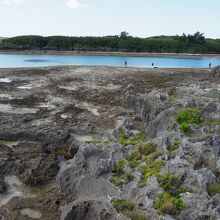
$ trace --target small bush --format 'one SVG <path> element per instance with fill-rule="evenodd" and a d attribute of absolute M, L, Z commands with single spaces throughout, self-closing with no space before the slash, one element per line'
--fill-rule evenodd
<path fill-rule="evenodd" d="M 135 208 L 134 204 L 128 201 L 121 199 L 113 199 L 111 202 L 113 206 L 119 214 L 120 212 L 122 213 L 132 220 L 147 220 L 146 216 L 143 214 L 136 211 Z"/>
<path fill-rule="evenodd" d="M 181 183 L 181 182 L 180 178 L 177 177 L 172 175 L 166 174 L 162 175 L 158 175 L 157 179 L 159 183 L 159 186 L 163 188 L 164 190 L 168 192 L 172 195 L 178 195 L 180 193 L 181 187 L 180 189 Z"/>
<path fill-rule="evenodd" d="M 188 132 L 190 128 L 190 124 L 186 123 L 188 122 L 184 122 L 180 124 L 179 128 L 181 132 L 186 133 Z"/>
<path fill-rule="evenodd" d="M 158 157 L 162 155 L 161 154 L 160 152 L 155 152 L 151 154 L 142 158 L 142 161 L 146 162 L 148 164 L 152 163 L 152 162 L 158 158 Z"/>
<path fill-rule="evenodd" d="M 138 147 L 138 149 L 139 153 L 143 156 L 147 156 L 152 153 L 156 151 L 156 147 L 157 147 L 155 144 L 151 143 L 146 143 Z"/>
<path fill-rule="evenodd" d="M 177 212 L 178 211 L 186 207 L 184 203 L 180 197 L 175 197 L 170 195 L 170 193 L 166 192 L 165 192 L 154 201 L 154 206 L 158 211 L 159 214 L 164 214 L 175 215 Z"/>
<path fill-rule="evenodd" d="M 125 128 L 121 127 L 119 129 L 118 137 L 119 141 L 121 139 L 125 140 L 123 139 L 127 139 L 124 132 L 125 132 Z"/>
<path fill-rule="evenodd" d="M 144 177 L 145 182 L 149 177 L 153 175 L 156 176 L 159 174 L 161 167 L 165 165 L 165 162 L 161 160 L 156 160 L 161 154 L 159 152 L 155 152 L 151 154 L 142 158 L 142 161 L 146 163 L 147 164 L 141 167 L 140 166 L 140 171 Z"/>
<path fill-rule="evenodd" d="M 119 130 L 119 132 L 117 137 L 118 139 L 114 141 L 120 143 L 121 143 L 121 144 L 126 146 L 131 145 L 138 145 L 144 142 L 145 141 L 145 137 L 144 132 L 140 132 L 136 134 L 135 134 L 130 138 L 128 139 L 125 134 L 125 129 L 122 127 L 120 127 Z"/>
<path fill-rule="evenodd" d="M 209 187 L 208 192 L 209 195 L 212 196 L 217 195 L 215 194 L 220 194 L 220 183 L 217 183 L 213 184 Z"/>
<path fill-rule="evenodd" d="M 198 124 L 202 122 L 203 122 L 203 118 L 199 117 L 201 116 L 199 115 L 200 111 L 198 108 L 187 108 L 182 110 L 175 116 L 175 120 L 180 124 L 179 127 L 180 131 L 185 133 L 189 131 L 191 123 L 192 124 Z"/>
<path fill-rule="evenodd" d="M 133 180 L 133 176 L 130 175 L 126 173 L 121 174 L 123 175 L 118 176 L 114 175 L 109 179 L 112 184 L 114 184 L 114 185 L 119 187 L 124 185 L 125 184 L 126 184 Z"/>
<path fill-rule="evenodd" d="M 133 177 L 130 175 L 124 172 L 124 169 L 127 163 L 125 160 L 119 160 L 115 165 L 113 171 L 114 175 L 109 179 L 111 183 L 115 185 L 116 186 L 121 186 L 128 183 L 128 182 L 132 181 Z"/>
<path fill-rule="evenodd" d="M 131 168 L 135 168 L 136 167 L 141 163 L 142 156 L 141 155 L 138 151 L 134 151 L 128 155 L 127 159 Z"/>
<path fill-rule="evenodd" d="M 147 217 L 143 214 L 136 211 L 131 211 L 124 214 L 132 220 L 147 220 Z"/>
<path fill-rule="evenodd" d="M 114 166 L 113 173 L 115 173 L 117 175 L 121 175 L 125 172 L 123 171 L 126 165 L 126 161 L 124 160 L 119 160 Z"/>
<path fill-rule="evenodd" d="M 179 140 L 175 140 L 167 150 L 167 153 L 170 154 L 174 151 L 178 149 L 181 142 Z"/>
<path fill-rule="evenodd" d="M 152 161 L 146 165 L 141 167 L 140 170 L 140 171 L 144 176 L 144 180 L 146 181 L 149 177 L 155 175 L 153 176 L 158 176 L 160 171 L 161 167 L 165 165 L 165 162 L 160 160 L 156 160 Z"/>
<path fill-rule="evenodd" d="M 121 212 L 123 213 L 127 211 L 133 211 L 135 206 L 133 206 L 135 205 L 125 200 L 121 199 L 114 199 L 111 201 L 113 206 L 117 211 L 117 212 Z"/>

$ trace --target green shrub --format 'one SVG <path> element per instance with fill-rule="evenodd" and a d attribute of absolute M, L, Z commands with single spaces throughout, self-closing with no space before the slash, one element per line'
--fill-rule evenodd
<path fill-rule="evenodd" d="M 164 214 L 175 215 L 177 212 L 178 211 L 186 207 L 184 203 L 180 197 L 175 197 L 170 195 L 170 193 L 166 192 L 160 195 L 154 202 L 154 207 L 157 209 L 159 214 Z"/>
<path fill-rule="evenodd" d="M 124 185 L 125 184 L 126 184 L 133 180 L 133 176 L 130 175 L 126 173 L 121 174 L 123 175 L 118 176 L 114 175 L 109 179 L 112 184 L 114 184 L 114 185 L 119 187 Z"/>
<path fill-rule="evenodd" d="M 134 204 L 128 201 L 121 199 L 113 199 L 111 202 L 113 206 L 119 214 L 120 212 L 122 213 L 132 220 L 147 220 L 146 216 L 143 214 L 136 211 L 135 208 Z"/>
<path fill-rule="evenodd" d="M 220 183 L 215 183 L 211 185 L 208 190 L 208 194 L 211 196 L 213 196 L 217 194 L 220 194 Z"/>
<path fill-rule="evenodd" d="M 166 174 L 162 175 L 158 175 L 157 179 L 159 183 L 159 186 L 163 188 L 164 190 L 168 192 L 172 195 L 178 195 L 181 189 L 180 186 L 181 186 L 181 182 L 180 178 L 177 177 L 172 175 Z"/>
<path fill-rule="evenodd" d="M 180 131 L 184 133 L 187 133 L 188 132 L 190 128 L 190 124 L 186 123 L 188 122 L 184 122 L 180 124 L 179 127 Z"/>
<path fill-rule="evenodd" d="M 200 111 L 198 108 L 186 108 L 182 110 L 174 117 L 175 119 L 179 124 L 179 129 L 182 130 L 180 131 L 185 133 L 189 131 L 191 123 L 192 124 L 198 124 L 202 122 L 203 122 L 203 118 L 199 117 L 201 116 L 199 115 Z"/>
<path fill-rule="evenodd" d="M 115 165 L 113 171 L 114 175 L 109 179 L 111 183 L 115 185 L 116 186 L 121 186 L 128 183 L 128 182 L 132 181 L 133 177 L 130 175 L 124 172 L 124 169 L 127 163 L 125 160 L 119 160 Z"/>
<path fill-rule="evenodd" d="M 132 152 L 128 155 L 127 159 L 131 168 L 134 168 L 138 166 L 141 162 L 142 157 L 140 153 L 138 151 L 134 151 Z"/>
<path fill-rule="evenodd" d="M 136 134 L 135 134 L 130 138 L 128 139 L 125 134 L 125 129 L 122 127 L 120 127 L 119 130 L 119 132 L 117 137 L 118 139 L 114 141 L 120 143 L 121 143 L 121 144 L 126 146 L 131 145 L 138 145 L 144 142 L 145 141 L 145 137 L 144 132 L 140 132 Z"/>
<path fill-rule="evenodd" d="M 144 131 L 140 132 L 136 134 L 133 135 L 130 139 L 130 141 L 134 143 L 138 143 L 146 141 Z"/>
<path fill-rule="evenodd" d="M 124 214 L 132 220 L 147 220 L 147 217 L 143 214 L 136 211 L 131 211 Z"/>
<path fill-rule="evenodd" d="M 124 160 L 119 160 L 114 166 L 113 173 L 115 173 L 117 175 L 121 175 L 125 172 L 123 171 L 126 165 L 126 161 Z"/>
<path fill-rule="evenodd" d="M 149 162 L 151 163 L 147 163 L 147 165 L 143 166 L 140 168 L 140 172 L 144 175 L 144 180 L 146 181 L 149 177 L 155 175 L 153 176 L 158 176 L 160 171 L 161 167 L 165 165 L 165 162 L 160 160 L 155 160 L 153 161 Z"/>
<path fill-rule="evenodd" d="M 180 144 L 182 143 L 178 140 L 175 140 L 167 150 L 167 153 L 170 154 L 174 151 L 178 149 Z"/>
<path fill-rule="evenodd" d="M 147 164 L 151 163 L 155 160 L 160 156 L 161 156 L 161 153 L 159 152 L 155 152 L 153 153 L 152 153 L 149 155 L 142 158 L 142 161 L 147 163 Z"/>
<path fill-rule="evenodd" d="M 121 199 L 113 199 L 111 202 L 113 206 L 117 211 L 117 212 L 121 212 L 123 213 L 127 211 L 133 211 L 135 206 L 133 206 L 135 205 L 125 200 Z"/>
<path fill-rule="evenodd" d="M 156 147 L 157 147 L 155 144 L 151 143 L 145 143 L 140 146 L 138 148 L 139 153 L 143 156 L 146 156 L 156 151 Z"/>

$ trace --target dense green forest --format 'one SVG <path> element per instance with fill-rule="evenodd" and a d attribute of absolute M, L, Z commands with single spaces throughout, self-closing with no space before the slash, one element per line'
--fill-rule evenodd
<path fill-rule="evenodd" d="M 121 34 L 116 36 L 94 37 L 76 37 L 54 36 L 49 37 L 35 36 L 22 36 L 4 39 L 0 40 L 0 49 L 9 50 L 24 50 L 28 49 L 47 50 L 75 50 L 98 51 L 114 51 L 137 52 L 144 52 L 167 53 L 214 53 L 220 53 L 220 39 L 211 39 L 205 38 L 202 33 L 198 32 L 193 35 L 188 35 L 184 34 L 181 36 L 161 36 L 145 38 L 132 37 L 126 32 L 122 32 Z"/>

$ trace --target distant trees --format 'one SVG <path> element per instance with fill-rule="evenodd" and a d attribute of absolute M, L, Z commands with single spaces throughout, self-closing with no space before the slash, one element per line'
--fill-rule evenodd
<path fill-rule="evenodd" d="M 129 34 L 128 32 L 124 31 L 120 33 L 119 37 L 123 39 L 124 39 L 128 38 Z"/>
<path fill-rule="evenodd" d="M 96 37 L 76 37 L 54 36 L 49 37 L 35 36 L 22 36 L 4 39 L 0 40 L 0 49 L 15 49 L 19 50 L 26 49 L 53 50 L 79 50 L 102 51 L 117 51 L 140 52 L 156 52 L 179 53 L 183 52 L 192 53 L 220 53 L 220 40 L 206 39 L 203 33 L 197 32 L 192 35 L 188 35 L 184 34 L 181 36 L 161 36 L 145 38 L 132 37 L 125 30 L 118 35 L 114 36 Z"/>
<path fill-rule="evenodd" d="M 190 44 L 205 44 L 206 40 L 204 36 L 204 33 L 197 32 L 193 35 L 187 35 L 184 33 L 182 37 L 183 41 Z"/>

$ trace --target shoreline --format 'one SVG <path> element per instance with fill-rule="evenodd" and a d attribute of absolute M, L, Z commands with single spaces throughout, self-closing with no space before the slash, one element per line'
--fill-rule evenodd
<path fill-rule="evenodd" d="M 29 69 L 30 70 L 43 69 L 41 70 L 48 69 L 46 70 L 60 69 L 58 68 L 62 69 L 81 68 L 94 68 L 101 69 L 106 68 L 110 69 L 127 70 L 138 70 L 145 71 L 143 70 L 150 71 L 156 71 L 154 72 L 161 71 L 165 71 L 169 70 L 172 71 L 176 71 L 180 70 L 183 71 L 203 70 L 208 70 L 212 71 L 214 69 L 212 68 L 190 68 L 192 67 L 188 68 L 184 67 L 185 68 L 170 67 L 164 68 L 166 67 L 160 68 L 142 67 L 136 67 L 130 66 L 126 67 L 122 66 L 105 66 L 81 65 L 55 65 L 53 66 L 47 66 L 29 67 L 0 67 L 0 70 L 23 70 L 21 69 L 25 70 Z"/>
<path fill-rule="evenodd" d="M 115 56 L 130 57 L 151 57 L 178 58 L 220 58 L 220 54 L 199 54 L 179 53 L 155 53 L 135 52 L 112 52 L 92 51 L 66 51 L 50 50 L 46 51 L 34 50 L 0 50 L 0 54 L 6 54 L 25 55 L 73 55 L 92 56 Z"/>
<path fill-rule="evenodd" d="M 112 70 L 122 71 L 125 72 L 129 71 L 140 72 L 162 73 L 164 73 L 164 74 L 177 72 L 180 74 L 185 73 L 198 72 L 202 71 L 203 72 L 209 72 L 211 73 L 213 69 L 205 68 L 154 68 L 134 67 L 125 67 L 105 66 L 95 66 L 77 65 L 59 65 L 55 66 L 37 67 L 15 67 L 9 68 L 11 67 L 1 68 L 0 66 L 0 72 L 2 71 L 9 72 L 14 70 L 15 71 L 23 71 L 21 70 L 28 71 L 36 71 L 40 70 L 45 71 L 45 70 L 50 71 L 57 71 L 58 69 L 60 70 L 67 71 L 81 68 L 89 70 L 93 70 L 95 69 L 98 71 L 102 71 L 103 69 L 111 71 Z"/>

